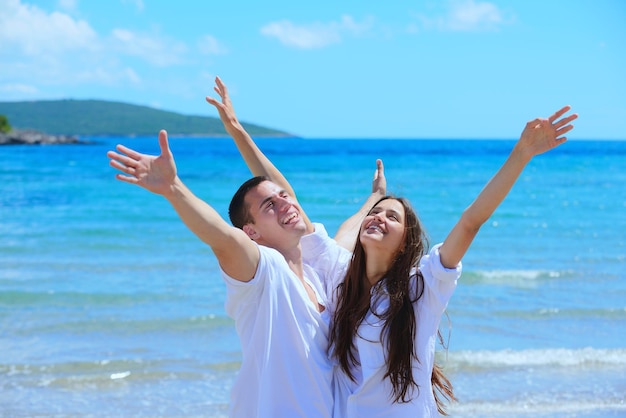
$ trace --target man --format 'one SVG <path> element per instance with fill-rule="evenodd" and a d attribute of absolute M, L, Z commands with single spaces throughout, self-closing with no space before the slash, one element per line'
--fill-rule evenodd
<path fill-rule="evenodd" d="M 295 192 L 284 176 L 262 152 L 256 145 L 250 136 L 240 124 L 234 110 L 227 88 L 220 78 L 216 76 L 214 90 L 221 97 L 221 102 L 209 96 L 206 97 L 206 101 L 214 106 L 218 111 L 221 120 L 227 132 L 233 139 L 252 174 L 256 176 L 265 176 L 275 183 L 282 187 L 290 194 L 295 197 Z M 372 193 L 358 211 L 344 222 L 339 228 L 334 239 L 343 247 L 352 251 L 355 244 L 361 221 L 367 214 L 373 204 L 386 193 L 386 182 L 382 161 L 376 160 L 377 165 L 372 184 Z M 303 212 L 303 216 L 307 229 L 307 233 L 312 233 L 316 229 Z"/>
<path fill-rule="evenodd" d="M 231 394 L 230 417 L 330 417 L 333 409 L 332 383 L 332 367 L 326 355 L 329 317 L 327 309 L 329 290 L 324 288 L 320 275 L 302 260 L 300 239 L 307 234 L 325 234 L 323 227 L 312 224 L 300 206 L 288 182 L 260 151 L 238 122 L 223 83 L 217 77 L 215 90 L 222 97 L 222 102 L 207 98 L 218 110 L 226 129 L 233 138 L 252 172 L 257 176 L 242 185 L 231 201 L 229 215 L 235 227 L 228 225 L 213 208 L 193 194 L 179 178 L 165 131 L 159 133 L 160 156 L 143 154 L 119 144 L 116 148 L 120 153 L 109 151 L 110 165 L 123 173 L 116 176 L 118 180 L 137 185 L 166 198 L 189 229 L 211 248 L 218 260 L 227 289 L 226 311 L 234 319 L 242 347 L 242 367 Z M 340 227 L 341 235 L 355 237 L 359 219 L 375 199 L 385 193 L 385 181 L 382 165 L 379 161 L 371 196 L 361 210 Z M 349 246 L 350 238 L 343 240 Z"/>

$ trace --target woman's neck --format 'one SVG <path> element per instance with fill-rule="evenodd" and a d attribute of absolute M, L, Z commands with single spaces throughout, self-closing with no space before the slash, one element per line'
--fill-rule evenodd
<path fill-rule="evenodd" d="M 391 262 L 383 256 L 378 252 L 375 252 L 375 254 L 366 255 L 366 276 L 369 283 L 370 287 L 375 285 L 378 281 L 382 279 L 391 266 Z"/>

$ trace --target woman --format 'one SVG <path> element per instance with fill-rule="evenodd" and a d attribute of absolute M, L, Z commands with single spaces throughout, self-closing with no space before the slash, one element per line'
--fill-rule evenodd
<path fill-rule="evenodd" d="M 460 261 L 447 268 L 440 260 L 443 245 L 437 245 L 427 255 L 428 243 L 420 222 L 407 200 L 402 198 L 386 197 L 379 201 L 365 218 L 345 280 L 338 288 L 338 298 L 330 336 L 331 353 L 338 363 L 337 389 L 335 394 L 336 410 L 335 416 L 407 416 L 424 417 L 445 413 L 439 394 L 448 400 L 455 399 L 450 383 L 434 362 L 434 351 L 440 318 L 447 306 L 461 272 Z"/>
<path fill-rule="evenodd" d="M 377 202 L 362 222 L 357 242 L 344 279 L 337 287 L 328 353 L 337 360 L 335 387 L 335 417 L 432 417 L 445 412 L 443 399 L 454 400 L 451 385 L 433 361 L 440 319 L 453 292 L 461 272 L 461 260 L 481 226 L 492 214 L 508 193 L 523 169 L 532 158 L 565 142 L 564 134 L 573 128 L 572 121 L 577 118 L 576 114 L 561 118 L 571 107 L 566 106 L 547 119 L 529 121 L 505 163 L 466 210 L 444 241 L 428 251 L 428 243 L 418 218 L 406 199 L 386 197 Z M 340 253 L 340 249 L 309 245 L 302 251 L 308 257 L 328 260 Z"/>

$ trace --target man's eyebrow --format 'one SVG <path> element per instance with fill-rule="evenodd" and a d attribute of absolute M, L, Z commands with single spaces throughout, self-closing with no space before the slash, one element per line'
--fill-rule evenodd
<path fill-rule="evenodd" d="M 266 203 L 270 201 L 274 198 L 275 194 L 272 194 L 261 201 L 259 205 L 259 208 L 262 208 Z M 289 195 L 289 193 L 285 190 L 287 189 L 280 189 L 277 194 L 280 195 L 286 194 Z"/>
<path fill-rule="evenodd" d="M 272 194 L 261 201 L 259 205 L 259 208 L 263 208 L 266 204 L 268 202 L 272 200 L 274 196 Z"/>

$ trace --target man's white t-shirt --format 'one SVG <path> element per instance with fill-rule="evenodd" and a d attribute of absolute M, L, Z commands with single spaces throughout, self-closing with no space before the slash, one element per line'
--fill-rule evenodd
<path fill-rule="evenodd" d="M 330 238 L 323 224 L 314 223 L 315 229 L 314 233 L 306 235 L 300 239 L 300 243 L 302 252 L 303 262 L 304 263 L 313 267 L 320 278 L 324 290 L 328 298 L 327 310 L 331 315 L 334 311 L 336 298 L 336 288 L 345 278 L 352 255 L 352 253 L 339 245 L 336 241 Z"/>
<path fill-rule="evenodd" d="M 333 408 L 332 380 L 333 369 L 326 353 L 328 340 L 329 315 L 326 309 L 320 313 L 309 298 L 304 287 L 298 278 L 289 268 L 283 256 L 276 250 L 259 245 L 260 259 L 254 278 L 249 282 L 240 282 L 221 272 L 227 286 L 226 313 L 234 319 L 242 350 L 242 365 L 231 393 L 229 416 L 233 418 L 262 418 L 331 417 Z M 319 303 L 324 306 L 328 305 L 326 294 L 317 273 L 308 265 L 304 264 L 304 278 L 316 293 Z"/>

